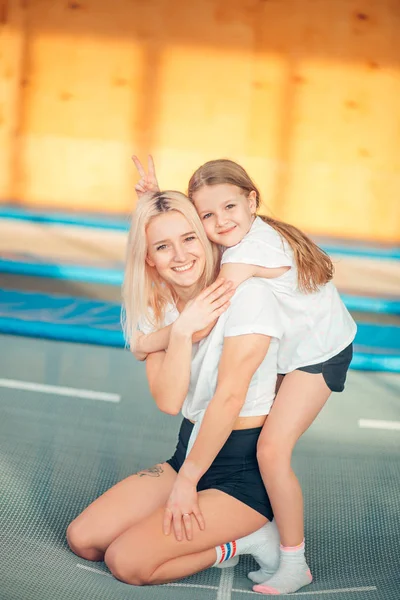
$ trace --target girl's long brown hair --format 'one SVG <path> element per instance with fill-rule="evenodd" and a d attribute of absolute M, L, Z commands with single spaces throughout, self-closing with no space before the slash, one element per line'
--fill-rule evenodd
<path fill-rule="evenodd" d="M 292 249 L 298 272 L 298 286 L 300 290 L 306 293 L 314 292 L 333 278 L 334 268 L 330 257 L 299 229 L 291 225 L 264 215 L 258 215 L 262 220 L 272 227 L 285 239 Z M 193 200 L 193 194 L 204 186 L 210 186 L 220 184 L 228 184 L 233 185 L 241 189 L 247 197 L 253 190 L 256 194 L 256 205 L 258 210 L 260 203 L 260 193 L 256 186 L 247 173 L 239 164 L 227 159 L 220 159 L 207 162 L 196 170 L 190 179 L 188 189 L 188 197 Z"/>

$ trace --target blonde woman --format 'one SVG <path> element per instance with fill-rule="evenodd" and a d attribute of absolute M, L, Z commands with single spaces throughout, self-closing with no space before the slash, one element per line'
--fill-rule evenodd
<path fill-rule="evenodd" d="M 292 225 L 264 216 L 256 216 L 260 203 L 260 193 L 246 171 L 234 161 L 223 159 L 207 162 L 195 171 L 189 182 L 189 195 L 201 219 L 208 238 L 223 249 L 220 274 L 237 286 L 250 277 L 263 278 L 276 298 L 285 327 L 279 350 L 278 363 L 279 380 L 276 400 L 259 440 L 258 459 L 264 482 L 271 500 L 282 543 L 279 570 L 272 576 L 262 570 L 249 574 L 250 579 L 261 584 L 254 587 L 255 591 L 272 595 L 294 592 L 313 581 L 305 556 L 303 509 L 303 499 L 300 485 L 291 466 L 292 452 L 297 441 L 313 422 L 333 391 L 342 392 L 352 355 L 352 344 L 356 331 L 355 323 L 342 302 L 332 281 L 333 267 L 330 258 L 303 233 Z M 136 352 L 137 358 L 144 358 L 147 353 L 165 347 L 170 332 L 166 329 L 140 339 Z M 153 161 L 149 158 L 149 172 L 145 172 L 138 158 L 133 157 L 141 178 L 136 188 L 139 196 L 150 186 L 155 190 L 158 186 Z"/>
<path fill-rule="evenodd" d="M 274 397 L 277 374 L 277 355 L 281 331 L 275 298 L 263 280 L 253 279 L 244 283 L 233 299 L 230 283 L 222 281 L 213 282 L 216 264 L 216 250 L 208 240 L 193 204 L 179 192 L 144 194 L 138 204 L 129 237 L 123 293 L 125 316 L 124 327 L 127 340 L 134 341 L 137 328 L 146 333 L 172 323 L 167 351 L 155 352 L 147 358 L 146 369 L 150 390 L 160 410 L 175 415 L 182 411 L 183 419 L 175 452 L 171 459 L 121 481 L 86 508 L 68 527 L 67 538 L 70 548 L 78 555 L 88 560 L 104 560 L 115 577 L 127 583 L 138 585 L 170 582 L 222 562 L 236 554 L 250 553 L 257 557 L 261 550 L 270 549 L 260 560 L 263 568 L 272 572 L 276 569 L 279 550 L 277 531 L 271 523 L 272 511 L 258 467 L 256 452 L 258 438 Z M 193 335 L 219 318 L 209 337 L 198 344 L 193 343 Z M 189 440 L 196 424 L 207 411 L 194 449 L 190 450 Z M 172 500 L 174 491 L 183 490 L 188 504 Z M 174 521 L 176 535 L 168 534 L 171 517 Z"/>

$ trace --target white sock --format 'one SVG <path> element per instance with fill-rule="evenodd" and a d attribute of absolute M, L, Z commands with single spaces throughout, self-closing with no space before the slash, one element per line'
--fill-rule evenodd
<path fill-rule="evenodd" d="M 249 535 L 232 542 L 216 547 L 217 559 L 213 566 L 217 566 L 237 555 L 247 554 L 251 554 L 259 564 L 264 574 L 271 576 L 277 569 L 279 564 L 279 534 L 274 521 L 268 523 L 258 530 Z"/>
<path fill-rule="evenodd" d="M 237 554 L 237 546 L 236 541 L 234 541 L 215 547 L 216 553 L 216 562 L 211 566 L 223 569 L 224 568 L 233 567 L 237 565 L 239 561 L 239 557 Z"/>
<path fill-rule="evenodd" d="M 275 595 L 293 593 L 312 582 L 312 576 L 305 558 L 305 546 L 304 541 L 299 546 L 293 547 L 280 547 L 280 564 L 275 574 L 265 579 L 261 585 L 257 585 L 253 587 L 254 591 L 268 595 Z"/>

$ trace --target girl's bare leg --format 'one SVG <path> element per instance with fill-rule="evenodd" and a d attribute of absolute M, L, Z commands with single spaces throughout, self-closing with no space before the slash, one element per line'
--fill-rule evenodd
<path fill-rule="evenodd" d="M 218 490 L 207 490 L 199 493 L 199 504 L 205 519 L 206 526 L 204 531 L 200 531 L 193 517 L 193 539 L 189 541 L 185 539 L 178 542 L 172 532 L 169 536 L 164 535 L 162 529 L 164 509 L 160 507 L 149 516 L 134 525 L 117 538 L 108 548 L 105 555 L 105 561 L 112 573 L 120 580 L 134 585 L 157 584 L 173 581 L 212 566 L 216 559 L 216 546 L 247 535 L 256 530 L 266 523 L 265 517 L 236 499 Z"/>
<path fill-rule="evenodd" d="M 282 546 L 280 567 L 276 573 L 261 586 L 256 586 L 254 590 L 266 594 L 289 593 L 296 591 L 311 582 L 312 578 L 304 556 L 304 531 L 303 498 L 300 485 L 291 465 L 291 460 L 293 449 L 298 440 L 313 422 L 329 398 L 331 391 L 326 384 L 322 374 L 312 374 L 297 370 L 286 375 L 281 382 L 274 404 L 259 438 L 257 455 L 260 469 L 274 512 L 274 518 L 278 527 Z M 260 582 L 266 579 L 261 571 L 249 574 L 251 580 Z"/>
<path fill-rule="evenodd" d="M 169 464 L 163 463 L 142 471 L 130 476 L 116 484 L 86 508 L 69 526 L 67 530 L 67 540 L 72 552 L 88 560 L 98 561 L 103 560 L 105 551 L 112 542 L 125 531 L 166 503 L 176 477 L 176 473 Z"/>
<path fill-rule="evenodd" d="M 270 498 L 280 535 L 282 546 L 296 546 L 302 543 L 304 536 L 303 511 L 303 499 L 300 485 L 291 467 L 291 460 L 293 449 L 299 438 L 311 425 L 325 404 L 331 393 L 325 382 L 322 374 L 312 374 L 297 370 L 290 373 L 284 377 L 279 389 L 271 411 L 262 430 L 258 443 L 258 459 L 260 470 Z"/>

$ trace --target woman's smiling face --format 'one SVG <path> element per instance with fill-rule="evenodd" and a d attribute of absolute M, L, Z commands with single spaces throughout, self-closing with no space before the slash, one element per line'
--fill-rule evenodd
<path fill-rule="evenodd" d="M 146 230 L 148 252 L 146 260 L 150 267 L 154 267 L 161 278 L 178 292 L 180 288 L 190 288 L 196 286 L 204 271 L 206 262 L 205 251 L 202 244 L 186 218 L 175 209 L 152 218 Z"/>

